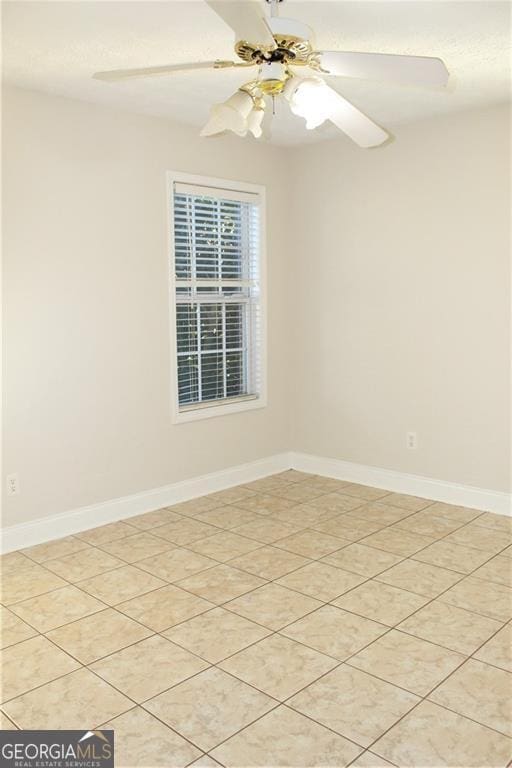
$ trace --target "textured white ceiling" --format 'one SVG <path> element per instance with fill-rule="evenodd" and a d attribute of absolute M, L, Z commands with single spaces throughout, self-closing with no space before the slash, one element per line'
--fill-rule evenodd
<path fill-rule="evenodd" d="M 96 70 L 139 67 L 218 58 L 232 58 L 233 37 L 229 28 L 200 0 L 129 2 L 123 0 L 95 2 L 25 2 L 21 0 L 3 2 L 3 75 L 6 82 L 27 88 L 165 117 L 199 127 L 207 121 L 210 104 L 223 100 L 248 78 L 244 71 L 220 70 L 193 72 L 121 83 L 106 83 L 90 79 Z M 452 76 L 448 91 L 432 91 L 343 78 L 329 78 L 329 83 L 382 126 L 391 129 L 398 124 L 510 100 L 510 2 L 464 1 L 358 0 L 354 1 L 286 0 L 280 5 L 280 15 L 302 20 L 315 30 L 316 49 L 352 50 L 437 56 L 443 58 Z M 314 131 L 306 131 L 303 120 L 294 116 L 277 100 L 271 140 L 277 144 L 298 144 L 337 136 L 337 129 L 327 124 Z"/>

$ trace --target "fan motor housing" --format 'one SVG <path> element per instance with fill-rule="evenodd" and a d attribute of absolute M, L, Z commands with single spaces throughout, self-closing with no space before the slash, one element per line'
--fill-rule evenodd
<path fill-rule="evenodd" d="M 312 30 L 306 25 L 294 19 L 272 17 L 267 20 L 270 27 L 277 47 L 272 49 L 249 41 L 238 41 L 235 46 L 235 52 L 241 59 L 247 62 L 255 62 L 260 64 L 277 62 L 284 63 L 294 63 L 298 64 L 306 62 L 313 49 L 312 44 Z"/>

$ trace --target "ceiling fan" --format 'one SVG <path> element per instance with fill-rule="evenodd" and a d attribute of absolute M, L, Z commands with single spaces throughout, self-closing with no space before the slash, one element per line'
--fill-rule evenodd
<path fill-rule="evenodd" d="M 236 68 L 257 68 L 254 76 L 223 103 L 213 106 L 208 124 L 201 131 L 201 136 L 212 136 L 229 130 L 242 137 L 250 133 L 257 138 L 263 136 L 263 121 L 267 105 L 265 97 L 281 96 L 287 101 L 292 112 L 306 119 L 306 128 L 312 129 L 329 120 L 361 147 L 376 147 L 389 139 L 389 134 L 328 85 L 322 75 L 377 80 L 405 85 L 425 87 L 446 87 L 449 75 L 443 60 L 432 57 L 337 51 L 316 51 L 313 46 L 311 29 L 297 20 L 277 17 L 277 5 L 283 0 L 265 0 L 271 7 L 271 17 L 266 17 L 260 0 L 203 0 L 235 32 L 235 51 L 238 61 L 218 60 L 94 73 L 94 78 L 107 81 L 115 81 L 141 77 L 164 75 L 187 70 Z"/>

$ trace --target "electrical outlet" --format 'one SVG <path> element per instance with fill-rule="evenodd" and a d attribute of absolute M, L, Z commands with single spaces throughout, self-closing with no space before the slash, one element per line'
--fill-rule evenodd
<path fill-rule="evenodd" d="M 17 473 L 12 473 L 7 476 L 7 496 L 19 495 L 20 491 L 19 478 Z"/>
<path fill-rule="evenodd" d="M 416 450 L 417 446 L 417 436 L 416 432 L 407 432 L 406 437 L 406 444 L 408 449 L 411 450 Z"/>

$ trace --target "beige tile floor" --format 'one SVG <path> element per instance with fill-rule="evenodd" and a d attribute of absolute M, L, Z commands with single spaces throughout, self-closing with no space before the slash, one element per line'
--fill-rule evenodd
<path fill-rule="evenodd" d="M 315 767 L 488 768 L 507 765 L 512 757 L 512 519 L 505 517 L 292 471 L 11 554 L 2 557 L 0 728 L 114 728 L 118 767 L 250 766 Z"/>

